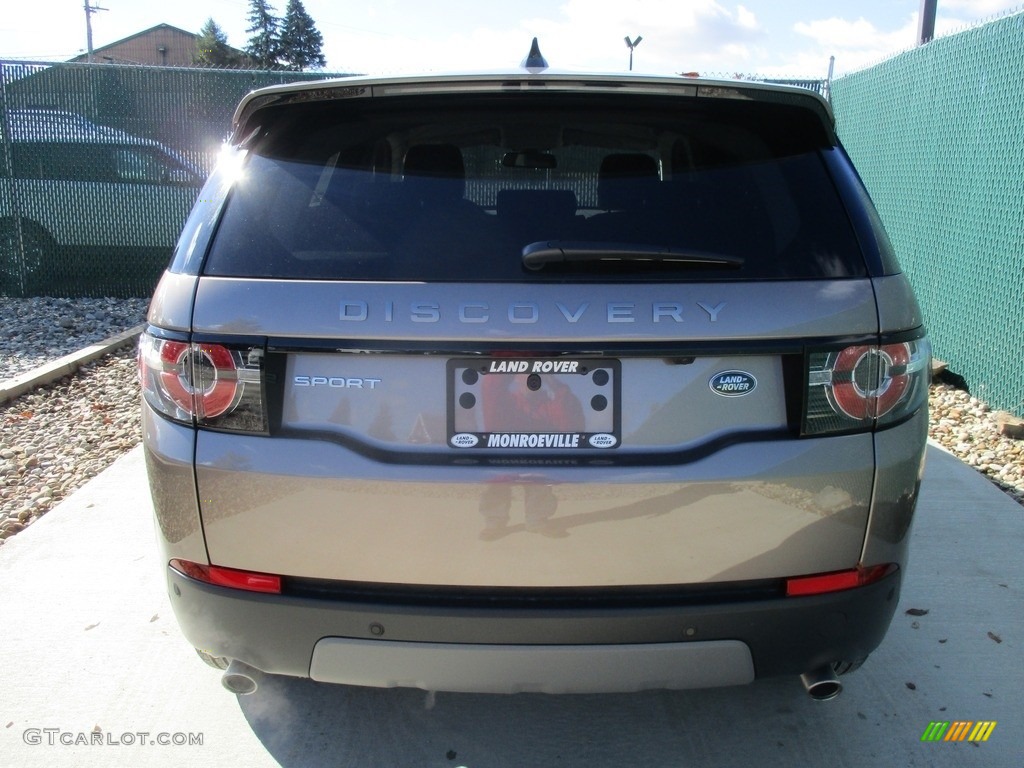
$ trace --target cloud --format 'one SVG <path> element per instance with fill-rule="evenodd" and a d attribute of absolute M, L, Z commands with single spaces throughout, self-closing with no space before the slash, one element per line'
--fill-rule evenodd
<path fill-rule="evenodd" d="M 908 29 L 916 29 L 916 14 L 914 14 L 903 27 L 895 31 L 883 32 L 862 17 L 855 20 L 850 20 L 836 17 L 808 22 L 800 22 L 794 25 L 794 31 L 808 38 L 820 48 L 847 50 L 891 50 L 902 43 L 906 45 L 913 44 L 913 38 L 906 35 Z"/>
<path fill-rule="evenodd" d="M 408 37 L 376 38 L 371 41 L 346 39 L 343 46 L 326 51 L 332 64 L 352 69 L 357 61 L 366 72 L 430 69 L 434 71 L 516 66 L 525 55 L 531 38 L 536 35 L 552 67 L 585 70 L 622 71 L 628 67 L 629 51 L 623 37 L 644 37 L 633 53 L 636 71 L 670 73 L 711 66 L 734 68 L 749 60 L 753 48 L 765 37 L 756 15 L 744 5 L 727 6 L 714 0 L 695 0 L 683 3 L 678 0 L 651 0 L 641 3 L 618 0 L 567 0 L 546 18 L 528 18 L 503 28 L 481 26 L 466 34 L 448 34 L 442 39 L 425 40 Z"/>
<path fill-rule="evenodd" d="M 644 36 L 634 52 L 634 67 L 638 72 L 675 73 L 688 71 L 729 75 L 737 72 L 790 77 L 825 77 L 831 56 L 835 56 L 837 76 L 872 65 L 916 45 L 918 25 L 916 9 L 896 21 L 897 27 L 883 27 L 873 16 L 807 18 L 768 33 L 774 15 L 765 10 L 767 24 L 750 8 L 754 0 L 745 4 L 723 0 L 563 0 L 536 17 L 512 17 L 503 25 L 482 11 L 475 25 L 456 31 L 442 24 L 399 32 L 397 25 L 376 24 L 378 15 L 396 12 L 391 0 L 378 0 L 376 14 L 360 23 L 379 31 L 361 31 L 339 25 L 326 32 L 326 52 L 332 69 L 365 73 L 505 69 L 517 66 L 527 52 L 531 37 L 537 36 L 543 52 L 553 68 L 594 71 L 626 71 L 630 53 L 622 38 Z M 1022 0 L 940 0 L 936 31 L 940 37 L 995 14 L 1004 13 Z"/>
<path fill-rule="evenodd" d="M 1009 11 L 1016 10 L 1021 7 L 1021 0 L 942 0 L 938 5 L 939 12 L 944 14 L 951 11 L 950 15 L 968 18 L 972 21 L 1003 14 Z"/>
<path fill-rule="evenodd" d="M 523 22 L 522 27 L 540 30 L 542 45 L 552 51 L 549 59 L 566 67 L 582 69 L 626 69 L 630 53 L 622 38 L 642 36 L 644 41 L 633 51 L 637 70 L 655 72 L 676 72 L 702 65 L 709 60 L 723 61 L 723 52 L 728 45 L 734 57 L 763 34 L 755 15 L 741 4 L 733 9 L 712 0 L 700 0 L 684 3 L 674 0 L 653 0 L 641 4 L 612 0 L 567 0 L 556 18 Z"/>
<path fill-rule="evenodd" d="M 736 13 L 736 22 L 741 27 L 756 30 L 758 27 L 758 23 L 755 14 L 745 7 L 741 5 L 738 5 Z"/>
<path fill-rule="evenodd" d="M 863 69 L 916 46 L 919 32 L 919 15 L 916 11 L 907 16 L 905 21 L 898 29 L 880 29 L 863 17 L 852 19 L 836 17 L 796 23 L 793 27 L 794 32 L 810 41 L 811 45 L 797 52 L 785 61 L 785 68 L 791 71 L 799 71 L 798 67 L 825 60 L 832 55 L 836 56 L 836 75 Z M 957 32 L 970 25 L 1017 8 L 1019 0 L 940 0 L 935 35 L 939 37 Z"/>
<path fill-rule="evenodd" d="M 816 68 L 808 71 L 819 71 L 830 56 L 836 56 L 836 74 L 853 71 L 869 66 L 915 45 L 918 31 L 918 13 L 908 15 L 903 25 L 896 29 L 882 30 L 864 18 L 850 19 L 835 17 L 805 22 L 799 22 L 793 26 L 793 31 L 810 41 L 810 46 L 795 53 L 786 63 L 790 68 L 817 62 Z"/>

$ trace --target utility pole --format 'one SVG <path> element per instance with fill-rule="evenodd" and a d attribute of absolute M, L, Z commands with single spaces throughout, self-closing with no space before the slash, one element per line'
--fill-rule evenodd
<path fill-rule="evenodd" d="M 637 36 L 636 39 L 631 41 L 627 35 L 624 39 L 626 44 L 630 51 L 629 66 L 629 71 L 632 71 L 633 67 L 633 51 L 635 47 L 639 45 L 642 40 L 642 36 Z"/>
<path fill-rule="evenodd" d="M 98 6 L 91 5 L 92 0 L 85 0 L 84 7 L 86 19 L 87 35 L 87 62 L 93 63 L 93 43 L 91 19 L 92 14 L 102 10 L 109 10 Z"/>
<path fill-rule="evenodd" d="M 936 19 L 937 0 L 921 0 L 919 19 L 918 45 L 923 45 L 934 38 L 935 23 Z"/>

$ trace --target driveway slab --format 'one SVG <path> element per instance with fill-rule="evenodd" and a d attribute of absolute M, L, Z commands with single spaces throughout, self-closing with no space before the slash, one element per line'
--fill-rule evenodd
<path fill-rule="evenodd" d="M 1024 766 L 1024 509 L 953 457 L 932 446 L 913 538 L 911 559 L 900 606 L 887 639 L 860 671 L 844 678 L 845 692 L 831 703 L 810 701 L 796 678 L 773 679 L 731 689 L 615 695 L 548 696 L 537 694 L 493 696 L 352 688 L 272 677 L 251 697 L 235 697 L 220 687 L 219 674 L 201 663 L 179 633 L 167 600 L 156 549 L 141 448 L 133 451 L 0 549 L 0 766 L 361 766 L 466 766 L 759 766 Z M 933 721 L 996 721 L 987 742 L 921 741 Z"/>

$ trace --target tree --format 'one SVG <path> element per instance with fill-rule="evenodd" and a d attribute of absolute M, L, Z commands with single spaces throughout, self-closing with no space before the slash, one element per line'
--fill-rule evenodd
<path fill-rule="evenodd" d="M 213 19 L 209 18 L 201 29 L 196 44 L 196 49 L 193 59 L 194 63 L 217 67 L 237 67 L 244 63 L 240 54 L 228 45 L 226 35 Z"/>
<path fill-rule="evenodd" d="M 248 18 L 251 25 L 246 31 L 250 34 L 245 52 L 252 60 L 255 66 L 262 69 L 275 69 L 279 67 L 280 45 L 278 34 L 280 20 L 273 15 L 273 9 L 266 0 L 250 0 L 250 10 Z"/>
<path fill-rule="evenodd" d="M 326 61 L 322 51 L 323 39 L 313 20 L 306 11 L 301 0 L 289 0 L 287 5 L 280 36 L 280 45 L 279 56 L 286 69 L 298 71 L 310 68 L 324 68 Z"/>

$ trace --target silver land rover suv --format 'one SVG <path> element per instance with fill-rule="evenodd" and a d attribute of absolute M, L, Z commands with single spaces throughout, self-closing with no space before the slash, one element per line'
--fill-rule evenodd
<path fill-rule="evenodd" d="M 799 675 L 816 698 L 838 694 L 838 674 L 854 669 L 880 644 L 896 608 L 923 463 L 930 352 L 920 311 L 858 175 L 837 139 L 829 104 L 812 91 L 751 82 L 553 72 L 534 61 L 521 70 L 493 74 L 349 79 L 271 87 L 249 94 L 236 109 L 231 143 L 199 198 L 153 299 L 140 349 L 145 451 L 169 596 L 184 635 L 236 693 L 252 692 L 263 672 L 355 685 L 420 687 L 428 690 L 586 692 L 734 685 L 773 675 Z"/>

